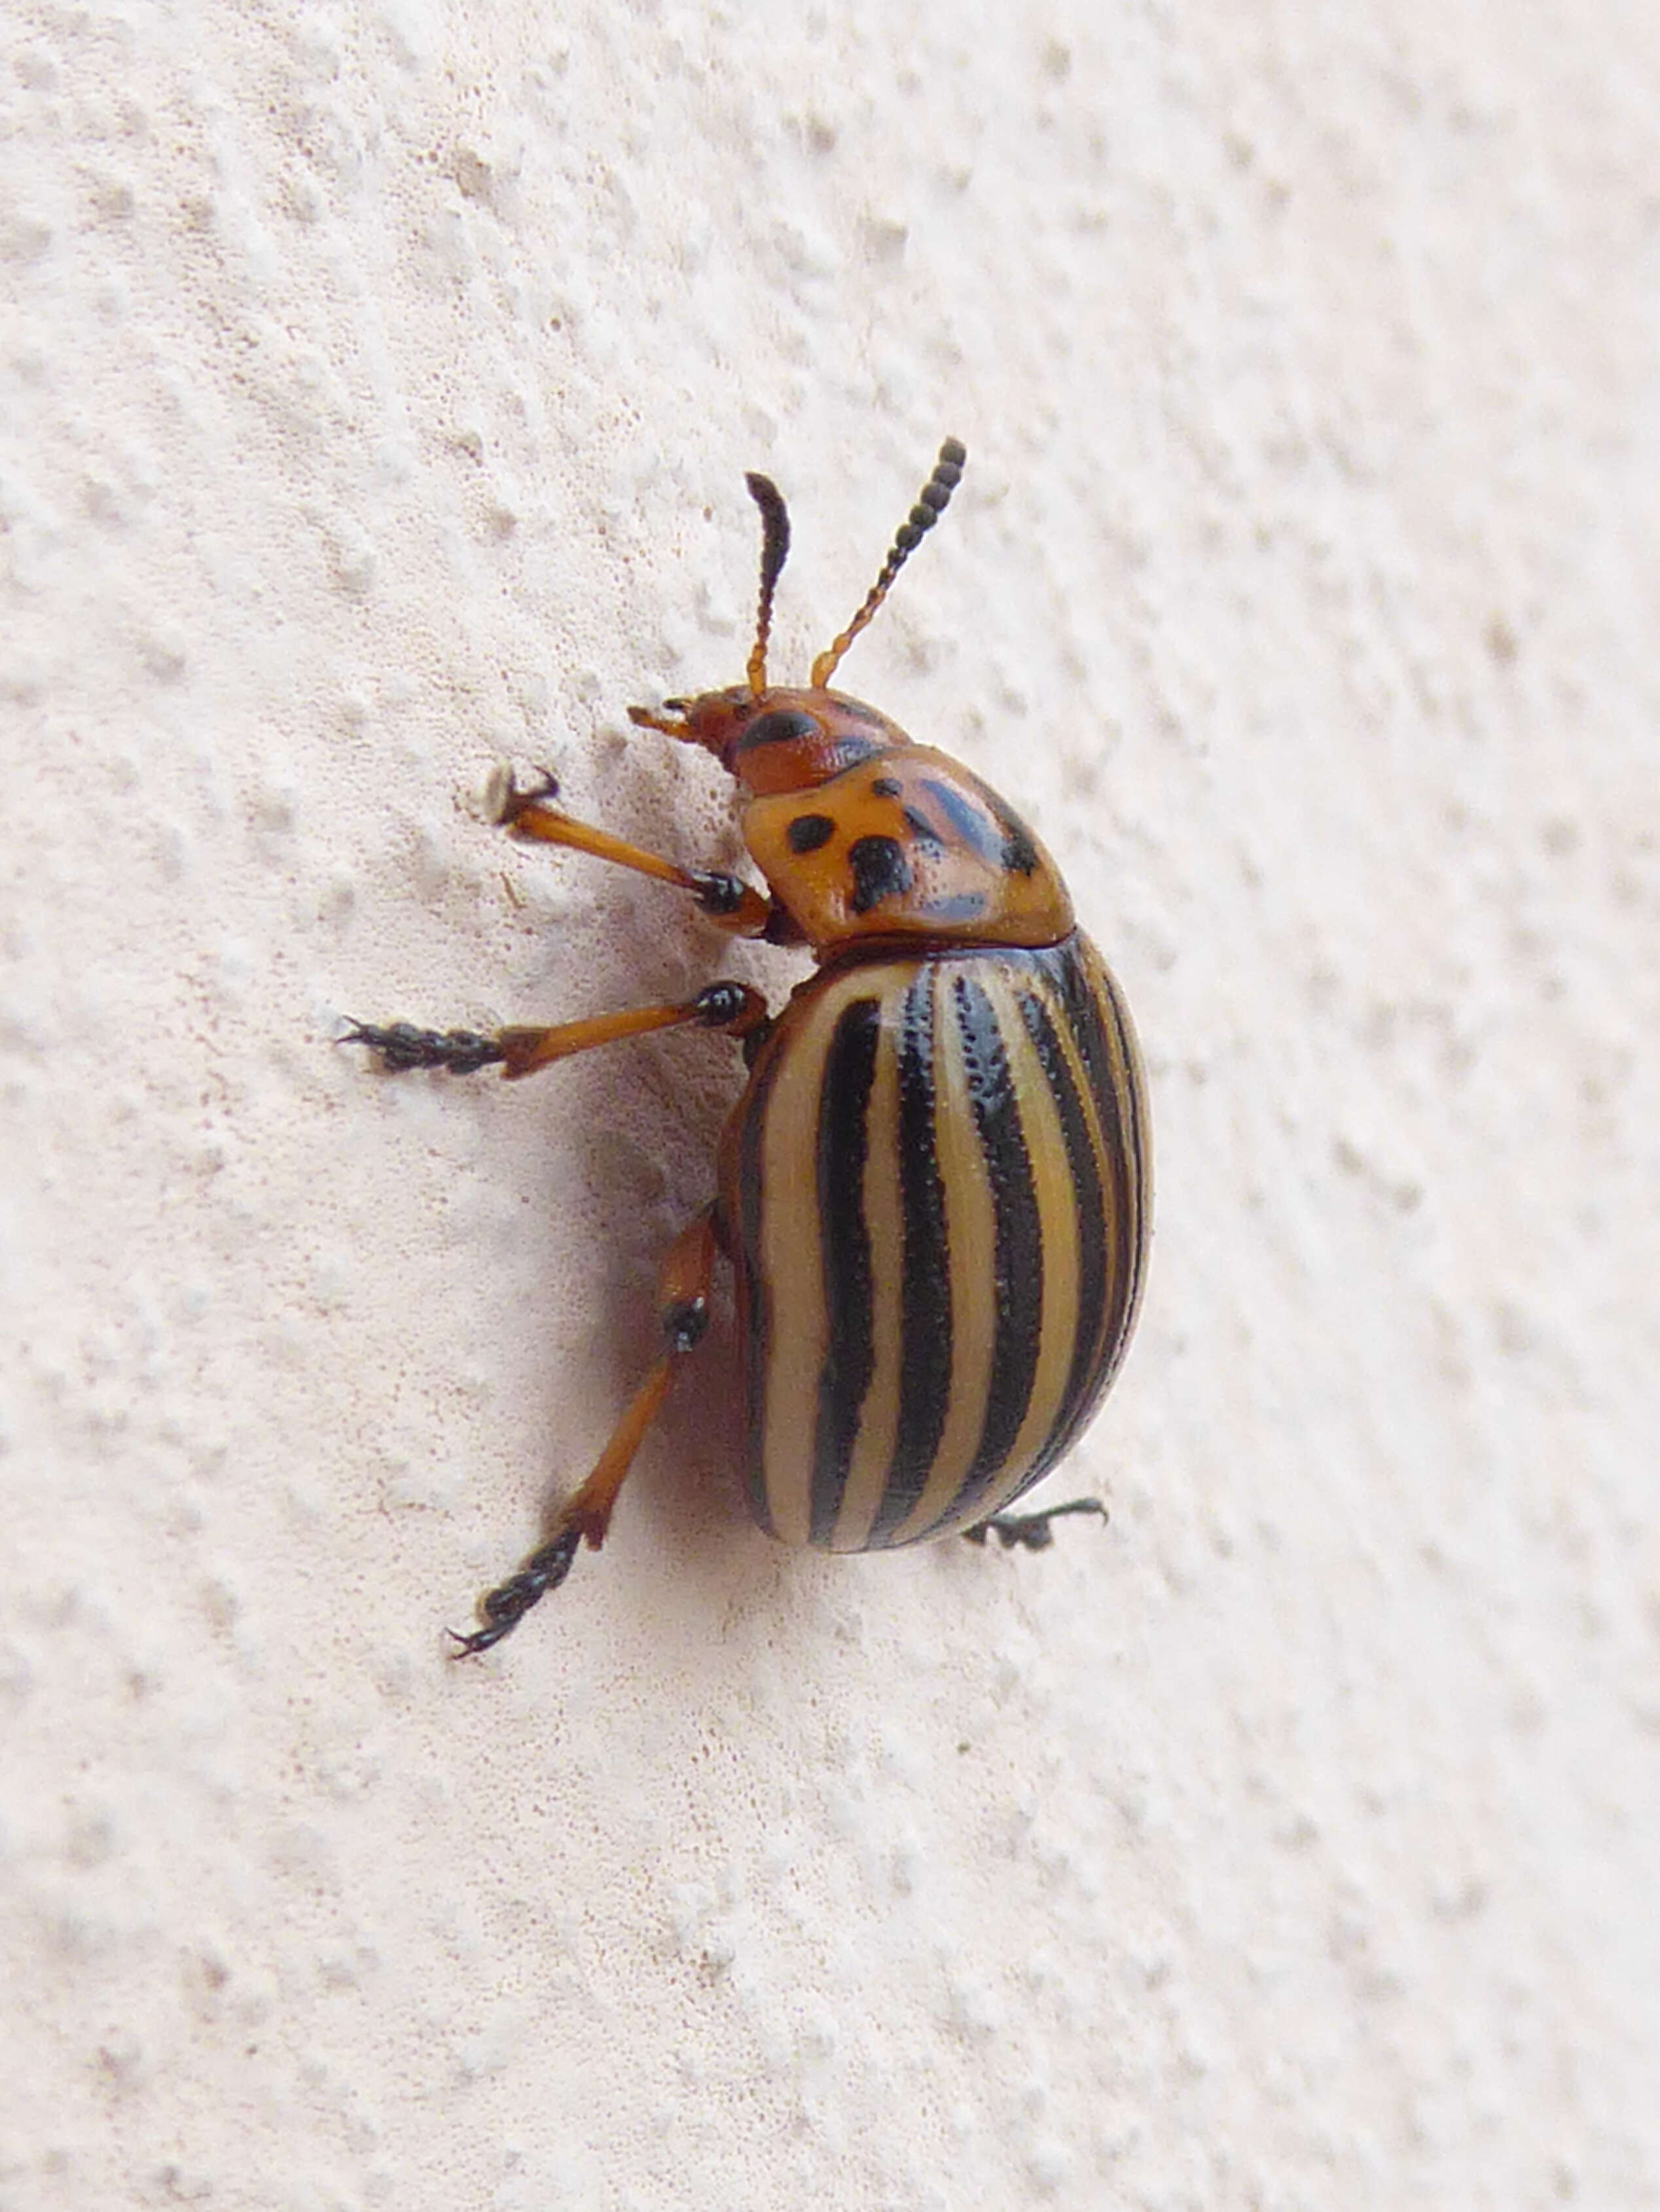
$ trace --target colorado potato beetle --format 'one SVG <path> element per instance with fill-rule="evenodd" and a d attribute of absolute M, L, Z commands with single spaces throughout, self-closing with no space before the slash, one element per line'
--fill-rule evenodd
<path fill-rule="evenodd" d="M 515 837 L 572 848 L 684 889 L 722 930 L 812 951 L 818 966 L 775 1018 L 750 985 L 716 981 L 693 998 L 553 1026 L 478 1032 L 353 1024 L 343 1041 L 368 1047 L 388 1069 L 500 1070 L 514 1079 L 588 1048 L 673 1025 L 698 1024 L 740 1041 L 749 1079 L 720 1141 L 716 1196 L 671 1245 L 658 1279 L 663 1346 L 593 1468 L 521 1568 L 479 1601 L 480 1629 L 454 1639 L 464 1654 L 489 1649 L 566 1576 L 581 1544 L 602 1545 L 618 1489 L 678 1367 L 703 1338 L 717 1255 L 733 1266 L 746 1413 L 747 1504 L 759 1526 L 784 1542 L 844 1552 L 888 1548 L 958 1533 L 1042 1547 L 1058 1513 L 1103 1510 L 1091 1499 L 1026 1516 L 1006 1511 L 1073 1443 L 1119 1368 L 1137 1315 L 1148 1248 L 1150 1166 L 1144 1078 L 1124 998 L 1074 915 L 1054 860 L 1012 808 L 965 769 L 829 683 L 961 479 L 965 448 L 949 439 L 858 613 L 814 663 L 806 689 L 770 686 L 766 662 L 775 588 L 789 549 L 788 512 L 769 478 L 745 478 L 763 526 L 758 616 L 743 684 L 629 713 L 632 723 L 707 748 L 743 787 L 742 836 L 769 893 L 723 872 L 688 869 L 565 815 L 550 775 L 508 791 L 499 819 Z"/>

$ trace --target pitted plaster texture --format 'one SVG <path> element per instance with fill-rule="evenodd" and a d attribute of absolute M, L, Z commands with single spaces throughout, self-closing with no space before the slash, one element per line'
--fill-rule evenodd
<path fill-rule="evenodd" d="M 1170 2212 L 1633 2212 L 1660 2203 L 1660 1549 L 1656 1549 L 1659 620 L 1660 17 L 1609 0 L 1552 4 L 806 6 L 14 3 L 0 34 L 0 1471 L 6 1529 L 0 1600 L 0 2205 L 7 2212 L 444 2212 L 1166 2209 Z M 348 1016 L 492 1025 L 682 994 L 721 972 L 787 991 L 802 963 L 722 943 L 666 890 L 501 839 L 480 797 L 500 762 L 556 765 L 573 810 L 694 862 L 742 860 L 718 771 L 624 723 L 627 704 L 739 678 L 755 592 L 745 466 L 776 475 L 796 517 L 775 665 L 798 669 L 848 616 L 945 432 L 971 450 L 965 488 L 843 677 L 1011 796 L 1055 851 L 1140 1018 L 1154 1086 L 1160 1200 L 1149 1308 L 1119 1388 L 1050 1494 L 1098 1490 L 1113 1515 L 1032 1559 L 949 1546 L 858 1561 L 786 1554 L 743 1517 L 725 1330 L 647 1453 L 606 1547 L 488 1663 L 447 1665 L 441 1638 L 591 1460 L 651 1348 L 656 1257 L 710 1188 L 712 1144 L 739 1076 L 721 1040 L 679 1035 L 575 1063 L 528 1085 L 378 1077 L 331 1042 Z"/>

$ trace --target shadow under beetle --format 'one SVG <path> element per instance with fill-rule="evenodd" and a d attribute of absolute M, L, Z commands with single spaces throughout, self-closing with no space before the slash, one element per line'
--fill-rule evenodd
<path fill-rule="evenodd" d="M 789 547 L 788 513 L 769 478 L 746 477 L 763 525 L 758 618 L 744 684 L 629 714 L 635 725 L 706 747 L 743 787 L 742 832 L 768 894 L 727 873 L 687 869 L 563 814 L 550 775 L 509 792 L 499 820 L 515 837 L 572 848 L 685 890 L 719 929 L 812 951 L 818 965 L 775 1018 L 753 988 L 716 981 L 689 1001 L 491 1034 L 355 1024 L 342 1042 L 366 1045 L 388 1069 L 501 1070 L 516 1079 L 589 1048 L 680 1024 L 723 1030 L 741 1043 L 749 1079 L 720 1141 L 716 1196 L 669 1247 L 657 1285 L 664 1345 L 591 1473 L 518 1571 L 480 1600 L 480 1629 L 454 1639 L 462 1655 L 489 1650 L 565 1577 L 581 1543 L 601 1546 L 618 1491 L 677 1369 L 703 1338 L 717 1254 L 734 1267 L 746 1413 L 747 1504 L 757 1523 L 783 1542 L 847 1552 L 888 1548 L 957 1533 L 1041 1549 L 1059 1515 L 1105 1510 L 1087 1498 L 1033 1515 L 1005 1510 L 1061 1460 L 1091 1416 L 1122 1359 L 1138 1310 L 1148 1249 L 1150 1164 L 1144 1079 L 1128 1009 L 1043 847 L 1000 798 L 945 753 L 915 743 L 879 711 L 828 688 L 836 668 L 958 486 L 966 453 L 949 439 L 863 604 L 797 690 L 769 685 L 766 665 L 774 594 Z"/>

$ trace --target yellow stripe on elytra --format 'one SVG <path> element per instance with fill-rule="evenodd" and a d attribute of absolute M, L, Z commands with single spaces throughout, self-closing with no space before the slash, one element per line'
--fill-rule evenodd
<path fill-rule="evenodd" d="M 768 1510 L 773 1530 L 787 1544 L 810 1542 L 812 1483 L 819 1382 L 829 1339 L 817 1181 L 818 1115 L 826 1054 L 846 995 L 831 988 L 811 1003 L 809 1017 L 789 1039 L 765 1103 L 760 1158 L 761 1220 L 758 1265 L 769 1292 L 771 1322 L 762 1401 L 763 1456 Z"/>

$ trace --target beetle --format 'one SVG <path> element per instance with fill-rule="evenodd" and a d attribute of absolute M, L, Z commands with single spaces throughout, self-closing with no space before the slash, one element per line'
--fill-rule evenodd
<path fill-rule="evenodd" d="M 388 1070 L 499 1068 L 511 1080 L 606 1042 L 677 1025 L 702 1024 L 740 1042 L 749 1079 L 720 1140 L 715 1197 L 669 1247 L 657 1284 L 663 1346 L 592 1471 L 519 1570 L 479 1600 L 477 1630 L 453 1637 L 460 1656 L 488 1650 L 566 1577 L 581 1545 L 602 1546 L 619 1488 L 678 1370 L 705 1335 L 716 1258 L 733 1266 L 745 1401 L 747 1505 L 760 1527 L 787 1543 L 842 1551 L 882 1550 L 957 1533 L 1041 1548 L 1060 1514 L 1104 1510 L 1091 1498 L 1025 1516 L 1006 1510 L 1061 1459 L 1092 1415 L 1124 1356 L 1140 1301 L 1148 1249 L 1151 1182 L 1146 1084 L 1126 1001 L 1099 955 L 1080 931 L 1055 861 L 1015 812 L 974 775 L 830 681 L 961 480 L 966 450 L 948 439 L 855 617 L 815 660 L 805 689 L 770 685 L 766 664 L 775 590 L 790 546 L 787 508 L 769 477 L 747 476 L 763 535 L 757 629 L 742 684 L 628 712 L 634 725 L 706 748 L 742 787 L 742 836 L 768 894 L 726 872 L 685 868 L 563 813 L 552 775 L 509 785 L 497 818 L 514 837 L 573 848 L 681 888 L 724 931 L 812 951 L 818 964 L 775 1019 L 753 987 L 719 980 L 687 1001 L 492 1034 L 352 1023 L 341 1042 L 366 1046 Z"/>

